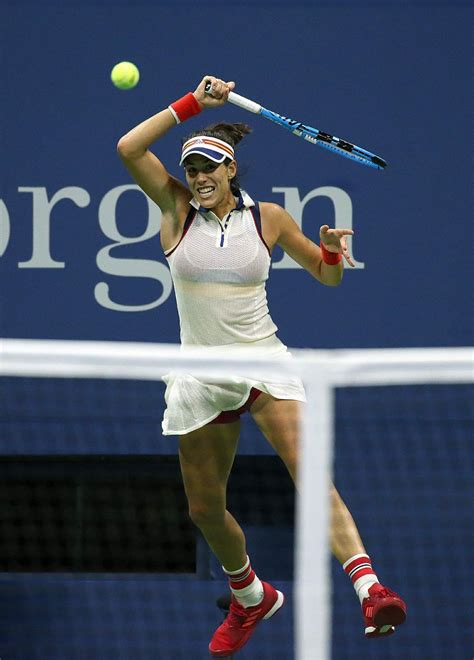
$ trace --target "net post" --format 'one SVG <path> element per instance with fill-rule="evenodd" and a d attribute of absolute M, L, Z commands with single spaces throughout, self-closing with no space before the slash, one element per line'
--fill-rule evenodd
<path fill-rule="evenodd" d="M 299 469 L 299 488 L 296 511 L 295 588 L 295 660 L 329 660 L 331 651 L 331 585 L 329 535 L 329 479 L 332 473 L 334 422 L 334 389 L 328 377 L 327 360 L 318 357 L 318 365 L 314 360 L 304 374 L 307 399 L 306 410 L 302 417 L 302 442 Z M 314 619 L 315 611 L 318 617 L 317 626 Z"/>

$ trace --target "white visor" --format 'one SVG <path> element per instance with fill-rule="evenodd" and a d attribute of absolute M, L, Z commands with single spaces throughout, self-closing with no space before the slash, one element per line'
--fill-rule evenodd
<path fill-rule="evenodd" d="M 232 146 L 226 142 L 215 137 L 201 136 L 196 136 L 188 140 L 183 146 L 181 158 L 179 165 L 182 165 L 185 159 L 190 155 L 196 153 L 202 155 L 211 160 L 217 163 L 221 163 L 227 158 L 234 160 L 234 151 Z"/>

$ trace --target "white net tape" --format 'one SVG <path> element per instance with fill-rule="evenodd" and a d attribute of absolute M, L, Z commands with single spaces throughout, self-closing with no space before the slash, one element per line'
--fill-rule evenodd
<path fill-rule="evenodd" d="M 208 377 L 243 376 L 258 379 L 277 376 L 300 377 L 304 382 L 308 400 L 302 426 L 302 459 L 300 469 L 300 494 L 298 498 L 295 561 L 295 628 L 296 644 L 295 657 L 299 660 L 324 660 L 330 657 L 330 570 L 327 538 L 328 518 L 327 476 L 331 473 L 334 424 L 333 415 L 334 386 L 349 386 L 448 383 L 469 383 L 474 381 L 473 348 L 344 350 L 324 351 L 292 349 L 292 361 L 279 361 L 240 354 L 202 350 L 183 352 L 179 346 L 122 342 L 55 341 L 0 339 L 0 376 L 40 377 L 119 378 L 145 380 L 157 380 L 170 371 Z M 314 612 L 318 612 L 318 625 L 314 624 Z"/>

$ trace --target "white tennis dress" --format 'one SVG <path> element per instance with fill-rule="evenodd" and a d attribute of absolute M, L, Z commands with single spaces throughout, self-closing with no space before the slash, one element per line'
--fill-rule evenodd
<path fill-rule="evenodd" d="M 191 208 L 186 220 L 182 235 L 177 245 L 166 253 L 173 281 L 180 323 L 182 348 L 201 346 L 203 350 L 234 351 L 290 359 L 291 355 L 284 344 L 276 337 L 277 328 L 268 311 L 265 282 L 268 278 L 271 258 L 261 233 L 259 207 L 243 190 L 236 201 L 237 206 L 222 221 L 212 212 L 201 207 L 195 199 L 190 200 Z M 279 399 L 306 400 L 300 379 L 284 378 L 280 381 L 258 380 L 230 377 L 223 382 L 209 381 L 187 376 L 169 374 L 163 378 L 167 384 L 165 395 L 166 406 L 162 426 L 164 435 L 181 435 L 201 427 L 213 420 L 223 411 L 236 410 L 246 403 L 252 386 Z"/>

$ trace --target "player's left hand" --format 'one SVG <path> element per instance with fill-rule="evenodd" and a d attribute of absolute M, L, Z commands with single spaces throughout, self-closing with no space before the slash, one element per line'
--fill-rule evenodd
<path fill-rule="evenodd" d="M 345 229 L 330 229 L 328 225 L 322 225 L 320 228 L 320 240 L 329 252 L 342 254 L 347 263 L 354 268 L 355 264 L 352 259 L 347 246 L 346 236 L 354 234 L 353 230 Z"/>

